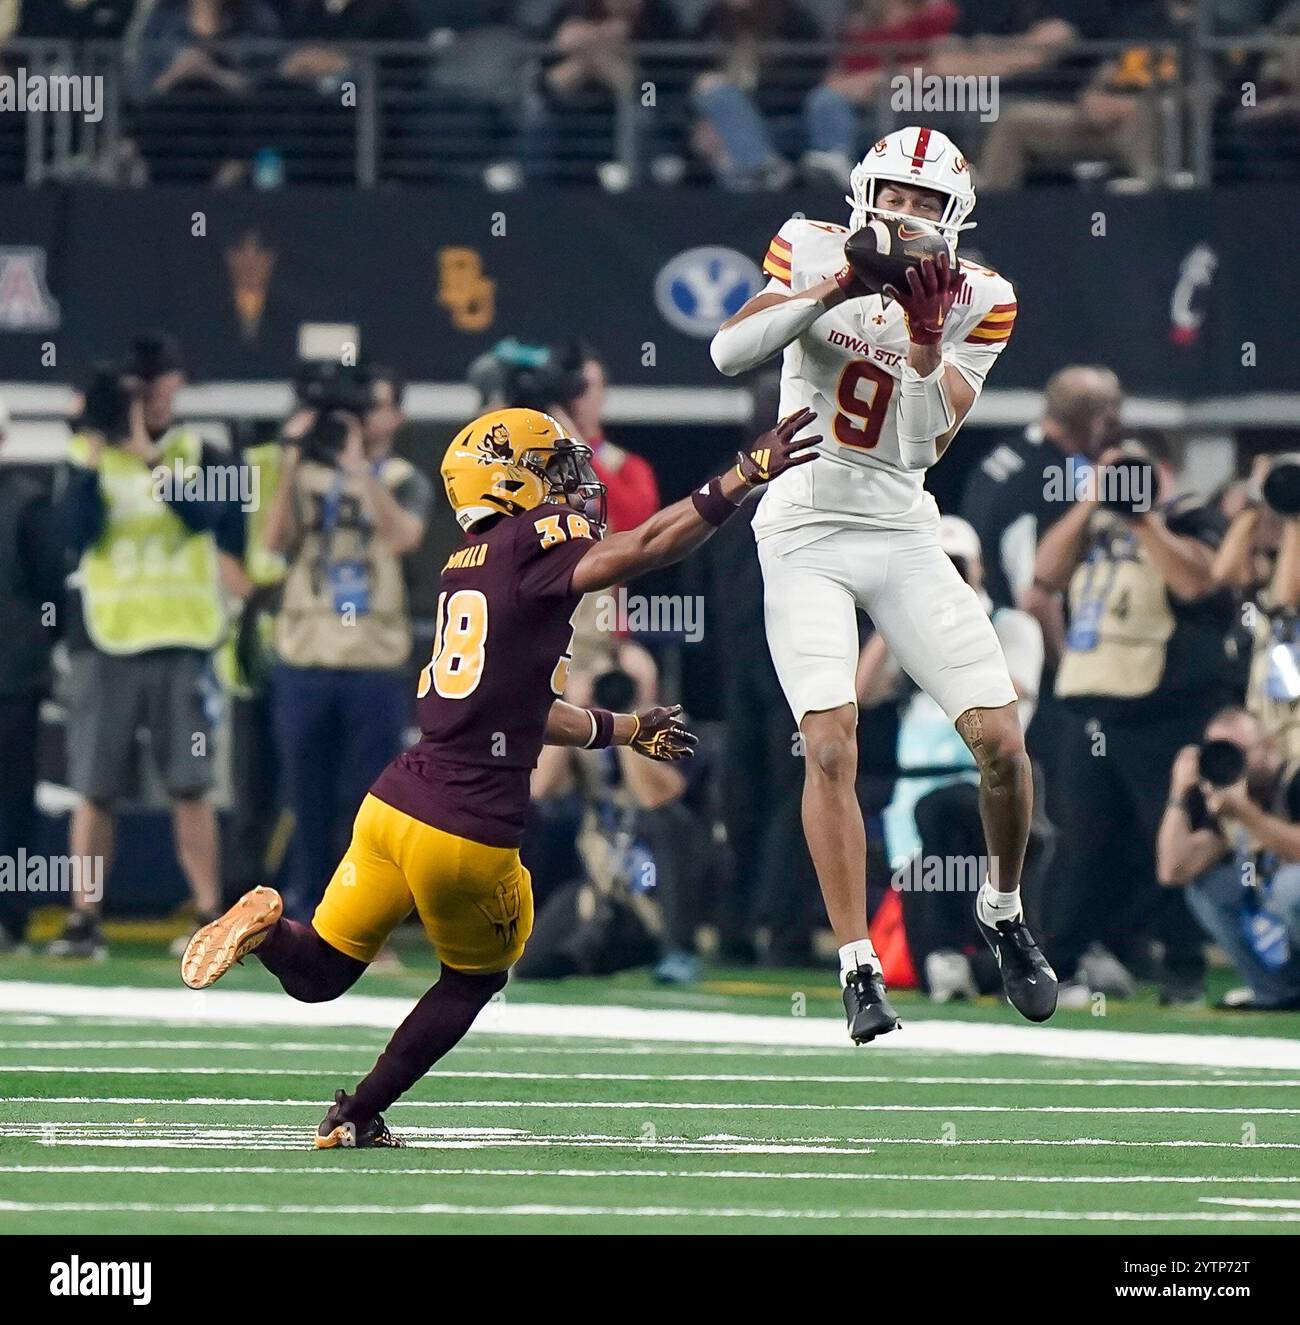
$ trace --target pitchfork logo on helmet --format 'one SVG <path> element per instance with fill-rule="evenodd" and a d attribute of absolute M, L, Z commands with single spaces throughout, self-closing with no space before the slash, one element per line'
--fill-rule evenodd
<path fill-rule="evenodd" d="M 457 521 L 464 530 L 492 516 L 521 514 L 551 500 L 584 510 L 591 522 L 603 529 L 605 521 L 605 489 L 591 466 L 592 449 L 567 437 L 555 418 L 538 410 L 513 408 L 493 411 L 478 418 L 459 433 L 449 445 L 441 466 L 441 476 Z"/>
<path fill-rule="evenodd" d="M 851 231 L 861 229 L 873 217 L 891 214 L 875 205 L 880 185 L 892 183 L 937 191 L 947 198 L 942 214 L 936 221 L 908 218 L 943 235 L 955 259 L 959 232 L 973 228 L 975 223 L 966 221 L 976 202 L 975 192 L 966 159 L 945 134 L 925 127 L 905 127 L 877 141 L 850 175 L 852 194 L 845 199 L 852 205 Z"/>

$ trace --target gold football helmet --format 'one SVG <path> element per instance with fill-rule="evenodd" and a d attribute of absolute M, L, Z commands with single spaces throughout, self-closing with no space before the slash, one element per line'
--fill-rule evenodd
<path fill-rule="evenodd" d="M 603 530 L 605 519 L 605 488 L 597 478 L 591 464 L 592 449 L 567 437 L 558 422 L 549 415 L 534 409 L 510 408 L 487 412 L 466 427 L 449 444 L 440 471 L 456 520 L 465 531 L 481 520 L 497 515 L 516 515 L 550 501 L 575 506 Z"/>

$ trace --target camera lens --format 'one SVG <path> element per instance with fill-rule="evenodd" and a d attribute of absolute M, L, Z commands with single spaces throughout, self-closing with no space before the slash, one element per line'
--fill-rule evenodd
<path fill-rule="evenodd" d="M 1239 781 L 1245 772 L 1246 756 L 1242 748 L 1233 742 L 1225 740 L 1213 740 L 1200 744 L 1199 763 L 1201 776 L 1213 786 L 1222 788 L 1230 786 Z"/>
<path fill-rule="evenodd" d="M 1267 505 L 1279 515 L 1290 517 L 1300 514 L 1300 454 L 1288 454 L 1277 457 L 1272 463 L 1262 485 L 1262 495 Z"/>

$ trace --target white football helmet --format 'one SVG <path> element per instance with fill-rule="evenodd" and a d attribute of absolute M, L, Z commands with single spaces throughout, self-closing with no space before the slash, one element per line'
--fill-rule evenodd
<path fill-rule="evenodd" d="M 890 215 L 874 204 L 880 182 L 895 183 L 935 190 L 947 196 L 948 201 L 940 218 L 934 222 L 921 222 L 933 226 L 946 240 L 955 260 L 959 232 L 974 228 L 975 223 L 965 221 L 977 201 L 968 164 L 953 142 L 941 132 L 924 127 L 908 126 L 889 134 L 874 145 L 850 174 L 852 194 L 845 198 L 853 207 L 850 228 L 855 231 L 863 227 L 873 216 Z"/>

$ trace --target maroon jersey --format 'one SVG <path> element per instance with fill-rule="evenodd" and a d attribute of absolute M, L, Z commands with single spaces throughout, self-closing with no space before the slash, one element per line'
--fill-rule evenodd
<path fill-rule="evenodd" d="M 441 576 L 433 654 L 420 676 L 417 702 L 422 739 L 390 764 L 372 787 L 373 795 L 400 810 L 445 831 L 493 846 L 517 846 L 522 839 L 530 775 L 538 760 L 551 703 L 563 692 L 573 634 L 572 618 L 582 597 L 569 589 L 574 566 L 593 545 L 593 532 L 587 518 L 565 506 L 546 504 L 519 516 L 500 519 L 481 536 L 468 534 L 462 547 L 449 558 Z"/>

